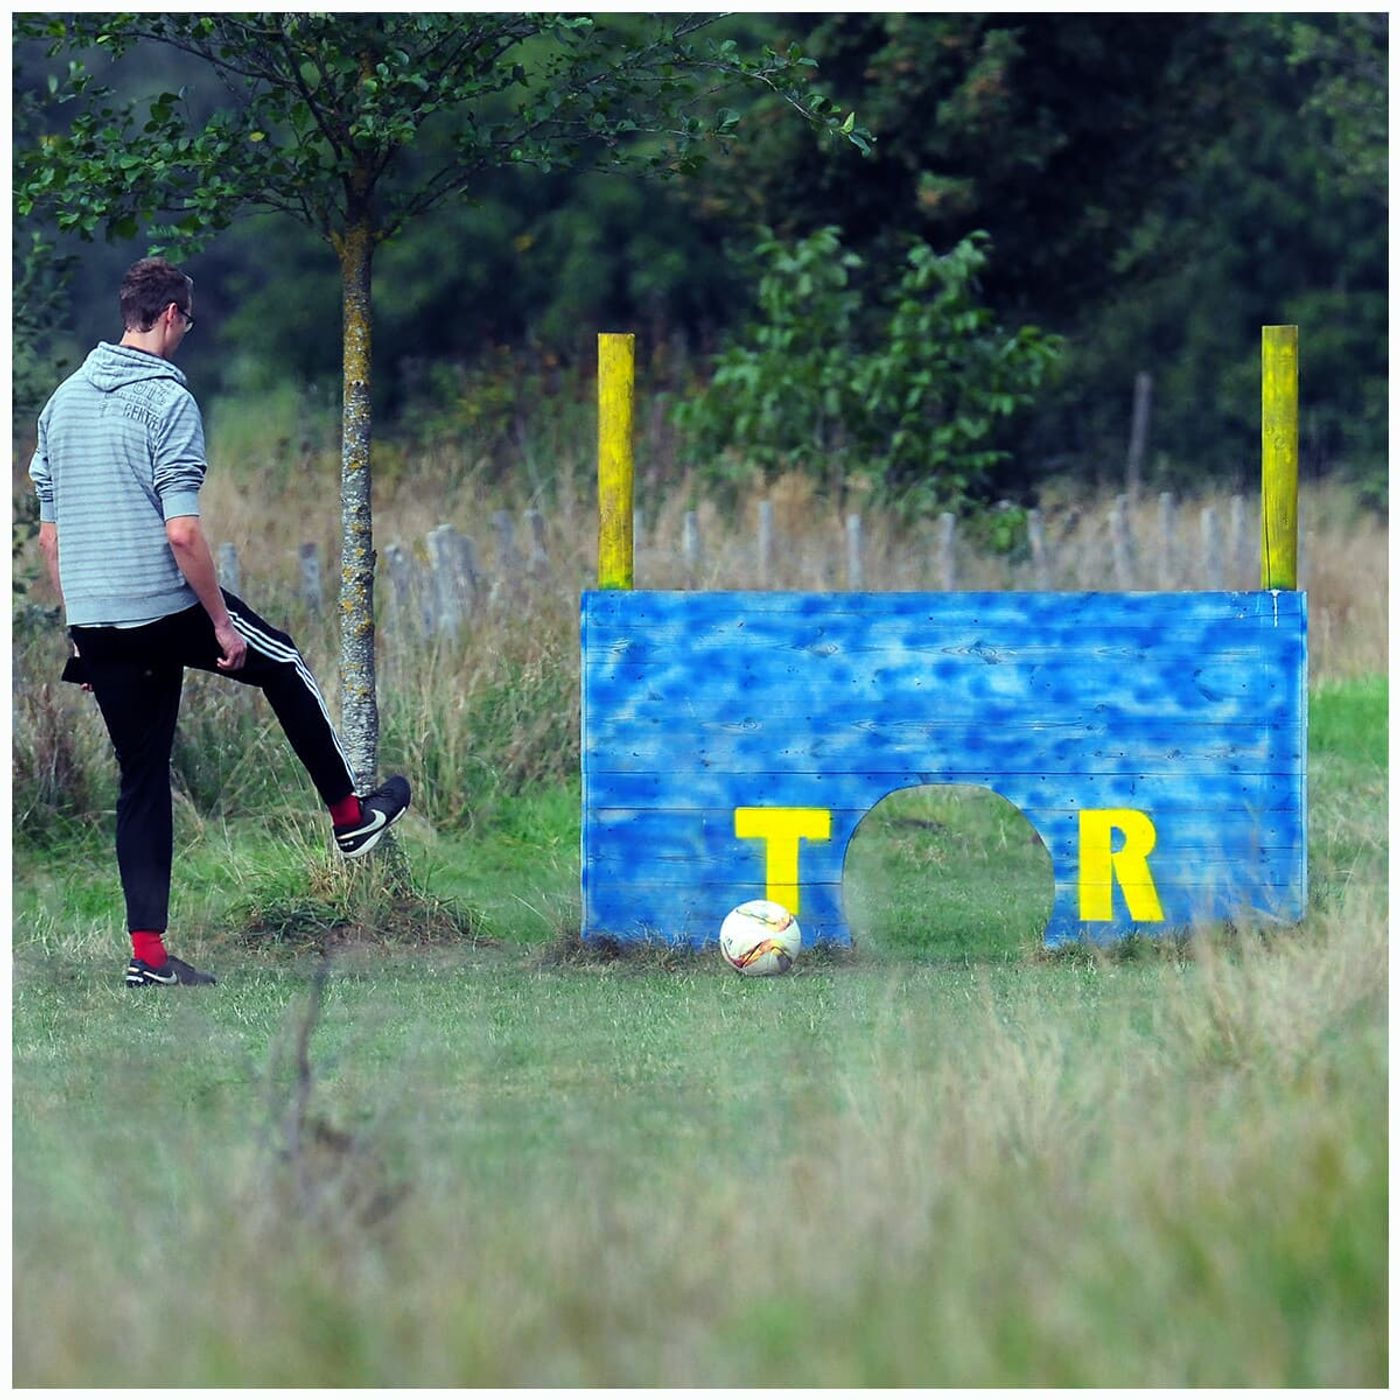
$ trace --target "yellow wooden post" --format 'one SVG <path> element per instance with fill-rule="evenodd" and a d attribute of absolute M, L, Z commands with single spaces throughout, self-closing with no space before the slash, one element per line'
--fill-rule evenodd
<path fill-rule="evenodd" d="M 633 585 L 633 423 L 635 335 L 629 334 L 599 334 L 598 339 L 598 411 L 599 517 L 598 582 L 601 589 L 631 589 Z"/>
<path fill-rule="evenodd" d="M 1297 588 L 1298 498 L 1299 437 L 1298 432 L 1298 326 L 1287 325 L 1262 327 L 1262 432 L 1261 587 L 1266 590 L 1293 590 Z"/>

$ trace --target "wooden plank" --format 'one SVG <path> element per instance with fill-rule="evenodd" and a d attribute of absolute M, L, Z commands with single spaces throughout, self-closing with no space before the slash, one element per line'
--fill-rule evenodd
<path fill-rule="evenodd" d="M 590 733 L 584 751 L 594 773 L 648 772 L 663 769 L 679 777 L 711 770 L 732 775 L 817 772 L 900 776 L 916 768 L 945 782 L 963 781 L 968 773 L 991 771 L 1003 776 L 1060 774 L 1068 777 L 1086 773 L 1171 776 L 1184 780 L 1224 769 L 1236 775 L 1289 773 L 1300 761 L 1300 740 L 1296 735 L 1271 744 L 1266 736 L 1251 747 L 1182 742 L 1183 757 L 1164 745 L 1138 748 L 1127 735 L 1113 745 L 1090 746 L 1073 737 L 1038 749 L 996 736 L 977 735 L 976 752 L 966 752 L 967 737 L 950 732 L 947 750 L 918 735 L 889 737 L 884 731 L 862 736 L 842 729 L 813 731 L 809 722 L 776 737 L 757 723 L 750 732 L 701 735 L 692 727 L 684 753 L 677 753 L 675 720 L 658 724 L 649 732 L 620 740 L 608 733 Z"/>
<path fill-rule="evenodd" d="M 717 942 L 719 923 L 735 904 L 763 896 L 767 885 L 757 875 L 746 883 L 689 881 L 675 885 L 631 882 L 625 890 L 615 882 L 591 882 L 585 874 L 585 906 L 589 912 L 588 937 L 604 936 L 679 944 L 700 948 Z M 1158 891 L 1166 908 L 1190 908 L 1190 917 L 1170 925 L 1175 931 L 1228 921 L 1271 923 L 1295 922 L 1292 887 L 1224 885 L 1210 889 L 1180 888 L 1159 884 Z M 1155 937 L 1164 934 L 1163 923 L 1133 920 L 1126 909 L 1121 890 L 1113 890 L 1114 918 L 1110 923 L 1086 924 L 1077 919 L 1078 890 L 1063 898 L 1057 889 L 1044 937 L 1048 946 L 1057 947 L 1075 941 L 1111 942 L 1132 934 Z M 840 883 L 804 885 L 799 919 L 805 946 L 850 942 L 842 909 Z M 926 925 L 936 934 L 937 911 L 929 911 Z"/>
<path fill-rule="evenodd" d="M 686 885 L 696 880 L 719 885 L 727 881 L 745 887 L 763 885 L 766 856 L 762 843 L 748 841 L 742 851 L 653 853 L 646 866 L 647 880 L 637 881 L 633 875 L 636 851 L 629 849 L 589 849 L 589 868 L 596 876 L 622 883 Z M 1219 846 L 1204 847 L 1181 847 L 1154 853 L 1149 864 L 1158 890 L 1193 893 L 1240 885 L 1239 865 L 1221 854 Z M 1293 864 L 1289 848 L 1250 847 L 1250 884 L 1283 889 L 1289 882 Z M 844 867 L 833 859 L 818 859 L 818 847 L 800 848 L 800 882 L 804 891 L 811 884 L 838 884 Z M 1108 881 L 1090 883 L 1107 888 Z M 1077 890 L 1081 884 L 1077 877 L 1072 883 Z M 668 871 L 674 872 L 672 880 L 665 877 Z"/>
<path fill-rule="evenodd" d="M 1023 812 L 1073 813 L 1083 808 L 1149 807 L 1154 812 L 1209 811 L 1255 815 L 1297 809 L 1296 798 L 1279 784 L 1293 775 L 1220 773 L 1198 776 L 1185 792 L 1175 771 L 1156 775 L 1084 773 L 1070 789 L 1059 774 L 1007 774 L 968 770 L 952 778 L 929 771 L 899 775 L 842 774 L 827 772 L 772 773 L 767 771 L 742 775 L 747 791 L 762 795 L 734 805 L 751 805 L 758 800 L 774 806 L 867 810 L 891 793 L 924 786 L 986 788 Z M 677 800 L 676 772 L 602 772 L 589 765 L 589 795 L 593 814 L 614 810 L 720 810 L 742 790 L 736 784 L 737 775 L 709 770 L 685 775 L 684 801 Z"/>
<path fill-rule="evenodd" d="M 1146 799 L 1136 808 L 1065 810 L 1022 808 L 1028 824 L 1049 850 L 1057 883 L 1072 889 L 1081 876 L 1081 822 L 1105 810 L 1134 813 L 1150 822 L 1155 844 L 1148 859 L 1151 870 L 1184 885 L 1217 882 L 1216 871 L 1227 870 L 1246 883 L 1283 883 L 1297 877 L 1299 851 L 1305 838 L 1305 816 L 1298 807 L 1257 816 L 1241 813 L 1225 817 L 1205 809 L 1166 811 Z M 621 883 L 681 879 L 678 868 L 689 862 L 688 876 L 721 878 L 726 869 L 738 881 L 754 863 L 764 864 L 771 843 L 738 836 L 732 812 L 707 826 L 702 813 L 666 810 L 590 816 L 582 845 L 585 864 L 594 871 L 608 867 Z M 787 850 L 798 858 L 798 884 L 840 882 L 851 842 L 868 812 L 810 807 L 831 823 L 829 840 L 789 843 Z M 1168 911 L 1184 918 L 1190 910 Z"/>
<path fill-rule="evenodd" d="M 598 629 L 597 658 L 605 665 L 678 667 L 675 647 L 685 643 L 686 656 L 739 657 L 750 670 L 796 660 L 805 666 L 808 655 L 821 659 L 847 655 L 860 658 L 862 665 L 878 665 L 880 654 L 926 668 L 945 657 L 955 664 L 968 657 L 990 667 L 1006 664 L 1072 662 L 1082 665 L 1114 665 L 1141 660 L 1149 650 L 1157 659 L 1218 659 L 1245 663 L 1266 648 L 1271 655 L 1276 644 L 1239 626 L 1229 646 L 1217 644 L 1206 654 L 1206 639 L 1194 630 L 1162 639 L 1151 625 L 1088 633 L 1084 629 L 1048 630 L 993 643 L 987 640 L 985 626 L 972 630 L 925 630 L 910 621 L 900 634 L 878 627 L 863 628 L 856 619 L 835 619 L 831 625 L 803 627 L 780 620 L 766 626 L 762 623 L 688 636 L 679 622 L 661 623 L 638 634 L 623 636 L 605 626 Z"/>
<path fill-rule="evenodd" d="M 765 856 L 763 842 L 737 837 L 734 810 L 671 810 L 636 812 L 612 810 L 597 812 L 585 843 L 591 866 L 614 864 L 621 873 L 637 868 L 638 848 L 645 844 L 649 864 L 692 863 L 696 878 L 718 878 L 748 851 L 761 864 Z M 1154 873 L 1183 884 L 1210 882 L 1205 873 L 1211 866 L 1200 857 L 1216 855 L 1226 847 L 1283 855 L 1290 854 L 1300 834 L 1297 811 L 1272 812 L 1259 819 L 1243 812 L 1211 822 L 1210 830 L 1202 830 L 1199 812 L 1149 812 L 1165 854 L 1153 867 Z M 803 842 L 800 848 L 804 861 L 820 871 L 844 868 L 846 849 L 817 850 L 833 846 L 839 833 L 853 838 L 869 811 L 830 810 L 833 838 L 827 842 Z"/>
<path fill-rule="evenodd" d="M 719 700 L 737 720 L 751 713 L 792 713 L 791 707 L 805 699 L 810 709 L 828 713 L 845 699 L 862 707 L 895 690 L 908 718 L 926 714 L 996 719 L 999 700 L 1019 708 L 1029 696 L 1043 703 L 1047 718 L 1060 713 L 1192 715 L 1235 699 L 1263 706 L 1271 693 L 1286 694 L 1284 678 L 1264 672 L 1270 648 L 1241 648 L 1204 661 L 1197 652 L 1163 648 L 1158 669 L 1146 670 L 1141 650 L 1101 653 L 1093 648 L 1057 657 L 1040 648 L 1018 657 L 1009 652 L 999 666 L 971 663 L 948 647 L 933 658 L 919 650 L 831 652 L 813 657 L 808 649 L 785 647 L 776 663 L 760 653 L 740 659 L 730 650 L 697 647 L 690 666 L 683 666 L 660 638 L 641 642 L 639 660 L 609 665 L 607 648 L 600 648 L 603 668 L 588 676 L 587 683 L 597 694 L 616 696 L 620 705 L 640 696 L 660 719 L 675 710 L 698 714 Z M 820 685 L 820 695 L 802 688 Z"/>
<path fill-rule="evenodd" d="M 962 620 L 1004 624 L 1037 622 L 1066 625 L 1071 617 L 1118 625 L 1170 616 L 1179 621 L 1298 615 L 1302 602 L 1295 596 L 1255 591 L 1195 590 L 1164 597 L 1158 592 L 962 592 L 951 598 L 938 593 L 912 592 L 823 593 L 819 592 L 720 590 L 708 591 L 700 601 L 684 590 L 637 590 L 635 607 L 622 598 L 587 594 L 587 603 L 596 620 L 620 619 L 628 624 L 680 615 L 694 625 L 727 620 L 737 623 L 772 614 L 825 620 L 847 616 L 866 618 L 909 617 L 933 624 Z"/>
<path fill-rule="evenodd" d="M 595 850 L 621 850 L 630 845 L 642 831 L 658 851 L 728 854 L 737 834 L 735 811 L 744 809 L 669 808 L 636 810 L 603 808 L 594 810 L 595 821 L 590 830 L 590 840 L 597 836 Z M 1291 843 L 1298 835 L 1300 815 L 1296 808 L 1284 807 L 1259 813 L 1242 810 L 1213 818 L 1214 829 L 1252 842 L 1264 849 L 1279 849 Z M 1199 808 L 1166 809 L 1154 806 L 1149 813 L 1159 831 L 1184 831 L 1183 844 L 1188 844 L 1192 823 L 1200 818 Z M 881 804 L 872 809 L 823 808 L 829 814 L 833 831 L 855 831 Z M 1046 810 L 1030 814 L 1048 821 L 1074 818 L 1079 809 Z M 798 804 L 763 804 L 777 806 Z"/>

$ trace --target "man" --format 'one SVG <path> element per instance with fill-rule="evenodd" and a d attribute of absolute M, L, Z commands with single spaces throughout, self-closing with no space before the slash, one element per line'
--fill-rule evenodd
<path fill-rule="evenodd" d="M 397 775 L 361 798 L 314 679 L 290 637 L 274 628 L 218 584 L 215 565 L 200 525 L 198 495 L 206 470 L 202 417 L 173 358 L 193 324 L 193 281 L 164 259 L 150 257 L 130 267 L 119 290 L 124 334 L 118 346 L 103 342 L 53 395 L 41 414 L 30 473 L 40 500 L 40 546 L 64 605 L 76 656 L 64 675 L 92 689 L 112 740 L 121 772 L 115 844 L 133 950 L 125 981 L 131 987 L 213 984 L 216 978 L 169 954 L 165 947 L 173 844 L 170 761 L 185 666 L 210 671 L 262 689 L 330 813 L 336 845 L 344 858 L 363 856 L 400 819 L 410 800 L 409 784 Z"/>

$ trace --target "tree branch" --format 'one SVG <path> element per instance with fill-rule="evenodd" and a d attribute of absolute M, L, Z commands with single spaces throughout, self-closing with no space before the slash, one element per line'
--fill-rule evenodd
<path fill-rule="evenodd" d="M 344 149 L 306 81 L 301 70 L 301 63 L 287 35 L 282 32 L 281 39 L 287 57 L 289 71 L 292 75 L 297 89 L 312 115 L 316 125 L 338 159 L 344 159 Z"/>

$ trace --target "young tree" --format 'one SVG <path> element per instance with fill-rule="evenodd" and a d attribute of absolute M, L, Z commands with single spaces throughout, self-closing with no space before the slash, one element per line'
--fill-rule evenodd
<path fill-rule="evenodd" d="M 16 17 L 16 37 L 47 39 L 50 56 L 107 52 L 117 59 L 138 44 L 159 44 L 191 54 L 220 79 L 228 99 L 202 124 L 187 117 L 182 93 L 164 92 L 148 103 L 118 103 L 79 60 L 48 84 L 54 100 L 73 103 L 77 114 L 68 129 L 16 154 L 17 213 L 52 212 L 59 230 L 130 238 L 148 224 L 154 249 L 193 250 L 247 208 L 274 209 L 301 220 L 329 243 L 339 262 L 343 296 L 342 546 L 339 674 L 344 735 L 359 778 L 369 780 L 377 767 L 378 717 L 375 693 L 370 431 L 371 273 L 376 248 L 444 201 L 469 197 L 482 171 L 503 166 L 541 169 L 583 163 L 669 174 L 699 169 L 707 141 L 733 138 L 740 118 L 715 100 L 734 85 L 758 85 L 833 138 L 868 149 L 868 134 L 810 87 L 814 64 L 795 49 L 746 58 L 734 42 L 703 35 L 717 15 L 592 18 L 559 14 L 143 14 Z M 449 133 L 446 158 L 432 165 L 419 138 L 429 127 Z"/>

